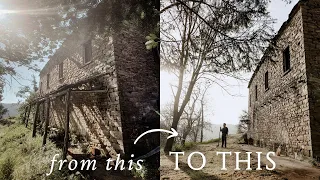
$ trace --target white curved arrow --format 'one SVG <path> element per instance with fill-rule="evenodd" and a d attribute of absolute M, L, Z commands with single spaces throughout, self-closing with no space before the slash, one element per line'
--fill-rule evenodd
<path fill-rule="evenodd" d="M 171 131 L 162 129 L 152 129 L 147 131 L 143 133 L 137 138 L 136 139 L 134 142 L 134 144 L 136 144 L 138 140 L 144 136 L 145 135 L 149 133 L 161 131 L 161 132 L 165 132 L 171 134 L 171 135 L 167 137 L 167 139 L 178 136 L 178 132 L 173 128 L 171 128 Z"/>

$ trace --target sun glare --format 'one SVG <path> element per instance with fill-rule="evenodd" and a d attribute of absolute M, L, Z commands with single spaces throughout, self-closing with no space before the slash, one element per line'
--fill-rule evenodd
<path fill-rule="evenodd" d="M 0 4 L 0 20 L 6 18 L 7 15 L 10 14 L 15 13 L 15 11 L 13 10 L 7 10 L 3 7 L 4 6 Z"/>
<path fill-rule="evenodd" d="M 0 20 L 5 18 L 6 14 L 6 10 L 4 10 L 2 5 L 0 3 Z"/>
<path fill-rule="evenodd" d="M 16 12 L 12 10 L 4 10 L 0 8 L 0 21 L 2 18 L 2 20 L 6 18 L 8 14 L 11 14 Z"/>

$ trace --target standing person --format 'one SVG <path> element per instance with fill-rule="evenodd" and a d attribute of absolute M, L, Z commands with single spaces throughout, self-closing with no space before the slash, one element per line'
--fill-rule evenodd
<path fill-rule="evenodd" d="M 226 148 L 226 144 L 228 132 L 228 128 L 226 127 L 226 123 L 223 123 L 223 127 L 222 130 L 220 126 L 220 130 L 222 133 L 222 148 L 224 144 L 225 148 Z"/>

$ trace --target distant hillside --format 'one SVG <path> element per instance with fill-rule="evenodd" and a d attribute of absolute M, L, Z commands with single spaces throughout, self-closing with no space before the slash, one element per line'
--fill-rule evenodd
<path fill-rule="evenodd" d="M 18 109 L 20 105 L 21 104 L 15 103 L 2 103 L 3 106 L 8 109 L 8 112 L 2 117 L 4 118 L 13 117 L 18 115 L 19 114 Z"/>
<path fill-rule="evenodd" d="M 209 130 L 204 130 L 204 141 L 210 140 L 211 139 L 218 138 L 219 136 L 219 128 L 223 126 L 222 125 L 212 124 L 210 128 L 210 132 Z M 229 130 L 229 134 L 237 134 L 237 125 L 227 124 L 228 130 Z M 220 135 L 221 137 L 221 134 Z"/>

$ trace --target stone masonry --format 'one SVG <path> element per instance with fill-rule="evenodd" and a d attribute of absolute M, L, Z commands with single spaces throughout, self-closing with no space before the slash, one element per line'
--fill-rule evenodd
<path fill-rule="evenodd" d="M 159 93 L 159 62 L 155 60 L 154 53 L 146 49 L 145 44 L 145 38 L 151 30 L 135 22 L 126 21 L 128 27 L 119 26 L 118 31 L 108 30 L 103 30 L 87 25 L 82 27 L 67 38 L 61 46 L 50 59 L 40 73 L 40 81 L 39 96 L 43 97 L 65 86 L 84 81 L 83 85 L 77 88 L 80 90 L 86 90 L 92 88 L 109 91 L 105 92 L 95 92 L 91 93 L 71 92 L 70 133 L 81 135 L 91 146 L 98 147 L 114 158 L 118 152 L 126 158 L 131 158 L 130 155 L 134 154 L 135 158 L 139 156 L 147 153 L 159 145 L 159 134 L 155 133 L 151 134 L 148 138 L 142 138 L 135 146 L 133 142 L 140 134 L 147 130 L 154 128 L 159 128 L 159 118 L 154 111 L 158 109 Z M 51 100 L 50 117 L 50 127 L 64 128 L 65 118 L 65 96 L 60 96 Z M 83 24 L 90 24 L 88 21 Z"/>
<path fill-rule="evenodd" d="M 62 86 L 76 83 L 80 81 L 88 79 L 93 76 L 102 75 L 98 78 L 94 79 L 95 83 L 99 84 L 101 88 L 109 91 L 106 93 L 72 93 L 71 98 L 70 131 L 84 137 L 86 137 L 91 146 L 99 147 L 105 150 L 113 156 L 119 153 L 124 154 L 122 133 L 118 86 L 115 68 L 115 61 L 113 51 L 112 37 L 105 34 L 96 35 L 90 38 L 89 33 L 84 30 L 81 33 L 75 33 L 69 37 L 51 58 L 40 73 L 40 87 L 39 92 L 40 96 L 44 96 L 49 93 L 55 91 Z M 64 128 L 66 112 L 65 107 L 64 97 L 61 96 L 51 100 L 50 117 L 50 127 Z M 92 54 L 90 61 L 85 62 L 84 57 L 85 46 L 88 42 L 91 43 Z M 59 71 L 63 73 L 59 76 Z"/>
<path fill-rule="evenodd" d="M 320 157 L 320 81 L 320 18 L 320 2 L 317 0 L 301 0 L 293 9 L 289 16 L 289 19 L 283 24 L 274 40 L 277 46 L 276 52 L 267 58 L 263 57 L 256 69 L 249 83 L 249 106 L 248 110 L 250 122 L 248 134 L 248 137 L 253 139 L 254 144 L 263 147 L 267 147 L 274 151 L 280 146 L 283 154 L 297 158 L 303 156 L 318 158 Z"/>

